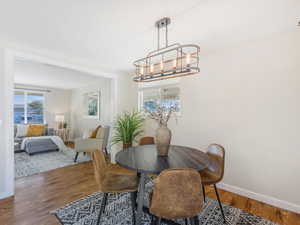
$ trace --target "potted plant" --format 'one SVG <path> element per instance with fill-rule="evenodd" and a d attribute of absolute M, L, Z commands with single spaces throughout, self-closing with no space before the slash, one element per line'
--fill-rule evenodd
<path fill-rule="evenodd" d="M 137 140 L 135 139 L 142 134 L 143 130 L 143 126 L 144 118 L 142 114 L 138 112 L 134 111 L 130 112 L 125 112 L 117 117 L 114 128 L 114 135 L 112 139 L 112 144 L 116 144 L 120 142 L 124 143 L 122 144 L 124 149 L 132 146 L 133 142 Z"/>
<path fill-rule="evenodd" d="M 169 148 L 171 142 L 172 134 L 171 130 L 167 127 L 168 122 L 173 113 L 177 111 L 178 107 L 175 105 L 176 106 L 167 107 L 156 104 L 155 109 L 156 110 L 151 110 L 145 109 L 146 114 L 149 118 L 157 121 L 159 126 L 158 127 L 156 131 L 156 146 L 157 152 L 159 156 L 168 156 Z"/>

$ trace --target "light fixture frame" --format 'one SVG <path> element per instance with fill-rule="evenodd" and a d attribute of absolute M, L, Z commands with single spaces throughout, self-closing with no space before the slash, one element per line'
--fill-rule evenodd
<path fill-rule="evenodd" d="M 137 82 L 148 82 L 166 79 L 185 76 L 196 74 L 200 72 L 199 61 L 200 47 L 195 44 L 191 44 L 181 45 L 177 43 L 168 46 L 168 26 L 171 22 L 170 18 L 165 17 L 155 23 L 155 25 L 158 31 L 158 49 L 150 52 L 146 57 L 137 60 L 133 63 L 136 69 L 135 74 L 133 80 Z M 160 48 L 160 29 L 165 27 L 165 47 Z M 165 60 L 167 54 L 171 54 L 175 56 L 175 57 L 171 59 Z M 157 67 L 158 64 L 163 69 L 154 71 L 154 67 Z M 170 63 L 174 62 L 173 68 L 170 69 Z M 163 59 L 159 62 L 154 60 L 157 58 Z M 193 62 L 187 63 L 188 60 Z M 169 69 L 164 70 L 165 67 Z"/>

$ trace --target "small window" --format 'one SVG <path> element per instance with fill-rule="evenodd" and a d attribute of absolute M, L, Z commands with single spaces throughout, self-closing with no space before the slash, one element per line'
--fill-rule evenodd
<path fill-rule="evenodd" d="M 32 124 L 40 124 L 44 123 L 44 95 L 40 93 L 27 93 L 27 123 Z"/>
<path fill-rule="evenodd" d="M 156 109 L 156 105 L 158 104 L 168 108 L 175 106 L 177 107 L 177 111 L 179 114 L 181 105 L 180 98 L 180 92 L 179 87 L 165 87 L 161 88 L 157 88 L 145 89 L 139 91 L 139 110 L 146 109 L 150 111 L 155 111 Z"/>
<path fill-rule="evenodd" d="M 45 99 L 43 93 L 39 93 L 22 91 L 15 91 L 14 96 L 14 123 L 17 124 L 40 124 L 44 123 L 45 120 L 44 115 L 44 103 Z"/>
<path fill-rule="evenodd" d="M 24 92 L 16 91 L 14 95 L 14 123 L 17 124 L 24 124 L 25 122 L 25 94 Z"/>

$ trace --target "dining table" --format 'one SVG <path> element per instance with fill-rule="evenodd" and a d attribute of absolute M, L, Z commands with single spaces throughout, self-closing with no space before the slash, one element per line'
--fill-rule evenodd
<path fill-rule="evenodd" d="M 139 184 L 137 198 L 137 206 L 136 221 L 136 225 L 141 225 L 142 221 L 144 205 L 145 183 L 145 179 L 148 174 L 158 174 L 164 170 L 168 169 L 185 168 L 191 168 L 199 171 L 203 170 L 209 166 L 210 160 L 207 154 L 200 150 L 193 148 L 184 146 L 170 145 L 168 156 L 160 156 L 157 154 L 156 145 L 140 145 L 127 148 L 122 150 L 116 154 L 116 162 L 121 166 L 130 170 L 136 171 L 139 178 Z M 170 224 L 177 224 L 170 221 L 164 221 Z"/>

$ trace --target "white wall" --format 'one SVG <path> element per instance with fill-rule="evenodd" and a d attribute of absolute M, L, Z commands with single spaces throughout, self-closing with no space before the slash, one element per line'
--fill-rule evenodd
<path fill-rule="evenodd" d="M 133 111 L 131 110 L 137 109 L 137 103 L 138 97 L 136 93 L 137 93 L 137 83 L 132 81 L 133 77 L 125 73 L 120 73 L 117 78 L 116 83 L 115 95 L 117 96 L 116 103 L 116 111 L 117 113 L 121 113 L 125 111 Z"/>
<path fill-rule="evenodd" d="M 112 118 L 112 107 L 113 103 L 112 96 L 111 83 L 111 79 L 105 78 L 99 78 L 94 81 L 94 84 L 85 86 L 84 88 L 72 89 L 71 106 L 71 118 L 72 136 L 73 138 L 82 137 L 84 132 L 95 128 L 97 125 L 102 124 L 110 125 Z M 100 120 L 94 119 L 86 118 L 84 114 L 83 101 L 83 94 L 94 91 L 101 92 L 100 115 Z"/>
<path fill-rule="evenodd" d="M 103 78 L 98 78 L 98 81 L 95 80 L 93 85 L 88 85 L 83 88 L 73 89 L 72 93 L 71 110 L 72 138 L 81 137 L 86 130 L 94 129 L 98 124 L 104 124 L 112 126 L 115 119 L 118 114 L 125 111 L 129 111 L 133 110 L 137 108 L 137 99 L 136 90 L 137 92 L 136 84 L 132 81 L 132 77 L 123 72 L 119 72 L 115 79 Z M 83 114 L 82 103 L 83 99 L 82 97 L 84 93 L 91 91 L 98 91 L 101 90 L 101 99 L 102 103 L 101 116 L 101 120 L 96 120 L 84 118 Z"/>
<path fill-rule="evenodd" d="M 300 124 L 300 41 L 300 32 L 284 33 L 261 40 L 246 42 L 239 46 L 225 49 L 209 54 L 201 54 L 201 71 L 200 75 L 183 78 L 180 83 L 182 104 L 182 115 L 179 119 L 177 124 L 171 121 L 170 126 L 173 132 L 172 143 L 191 146 L 202 149 L 211 143 L 221 143 L 226 149 L 226 167 L 223 183 L 239 188 L 248 190 L 257 194 L 252 196 L 269 198 L 270 202 L 300 212 L 300 200 L 299 196 L 300 180 L 299 174 L 300 168 L 300 134 L 299 130 Z M 154 130 L 148 129 L 147 133 L 154 135 Z M 157 125 L 152 125 L 153 129 Z"/>
<path fill-rule="evenodd" d="M 94 82 L 96 76 L 93 76 L 89 73 L 79 71 L 81 70 L 72 69 L 62 66 L 51 65 L 47 63 L 42 63 L 21 59 L 16 60 L 14 68 L 15 74 L 14 78 L 16 83 L 24 84 L 26 85 L 45 86 L 54 88 L 65 89 L 70 89 L 83 87 Z"/>
<path fill-rule="evenodd" d="M 64 114 L 65 118 L 65 121 L 70 125 L 71 120 L 70 116 L 71 106 L 71 94 L 72 94 L 71 90 L 66 90 L 49 88 L 51 89 L 49 89 L 51 92 L 45 94 L 45 109 L 46 109 L 45 113 L 46 117 L 46 121 L 49 126 L 49 127 L 53 127 L 57 126 L 57 122 L 55 122 L 55 115 L 58 114 Z"/>
<path fill-rule="evenodd" d="M 51 92 L 43 92 L 45 97 L 45 118 L 46 122 L 49 126 L 53 128 L 57 127 L 57 123 L 55 120 L 55 115 L 58 114 L 63 114 L 65 115 L 65 119 L 68 124 L 70 124 L 71 118 L 70 120 L 71 100 L 72 90 L 67 90 L 55 88 L 51 88 L 39 86 L 26 85 L 20 84 L 16 84 L 15 87 L 20 88 L 35 89 L 44 90 L 48 90 Z"/>
<path fill-rule="evenodd" d="M 13 72 L 13 58 L 11 54 L 5 50 L 0 48 L 0 144 L 0 198 L 8 197 L 13 194 L 14 188 L 14 180 L 13 155 L 13 122 L 12 113 L 13 109 L 12 104 Z"/>

